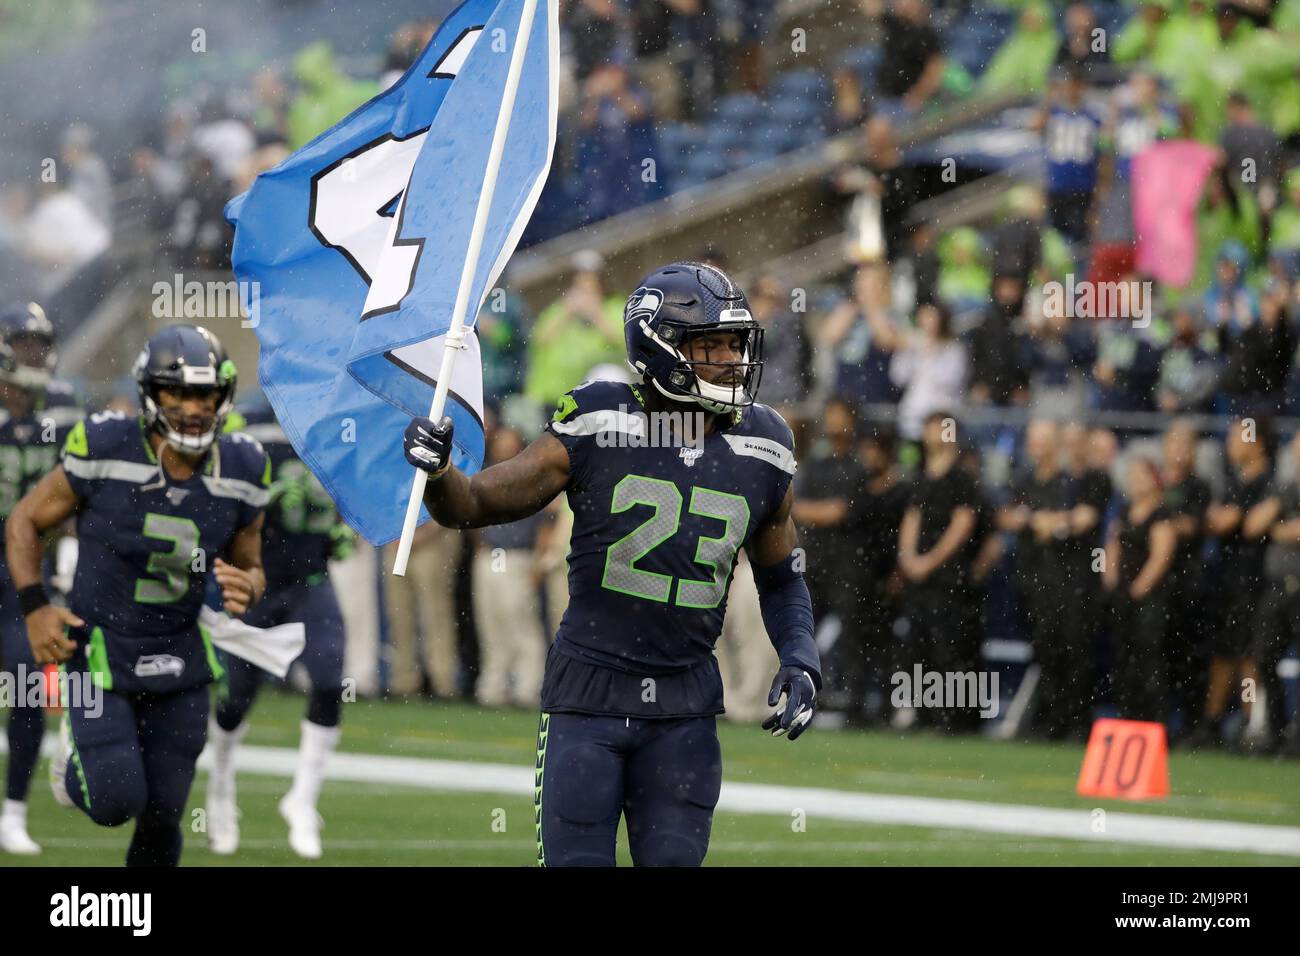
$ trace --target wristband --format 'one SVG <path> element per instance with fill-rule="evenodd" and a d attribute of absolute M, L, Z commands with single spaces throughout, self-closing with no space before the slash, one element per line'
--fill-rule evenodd
<path fill-rule="evenodd" d="M 17 591 L 22 614 L 25 617 L 50 603 L 48 595 L 43 584 L 39 582 L 22 588 Z"/>

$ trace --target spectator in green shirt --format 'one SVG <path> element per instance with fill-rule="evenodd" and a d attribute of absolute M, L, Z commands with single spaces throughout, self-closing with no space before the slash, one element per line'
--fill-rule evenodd
<path fill-rule="evenodd" d="M 525 394 L 530 399 L 544 406 L 553 405 L 563 393 L 582 383 L 592 368 L 603 363 L 620 363 L 625 359 L 622 323 L 624 298 L 604 295 L 600 275 L 604 262 L 597 252 L 586 250 L 574 256 L 575 273 L 571 285 L 564 295 L 541 312 L 530 336 Z"/>
<path fill-rule="evenodd" d="M 1016 30 L 997 51 L 979 83 L 982 92 L 1014 91 L 1024 93 L 1040 93 L 1046 90 L 1048 75 L 1054 62 L 1060 41 L 1055 26 L 1055 20 L 1050 7 L 1045 2 L 1033 2 L 1026 5 L 1019 16 Z"/>
<path fill-rule="evenodd" d="M 294 73 L 302 88 L 290 107 L 287 119 L 290 147 L 295 150 L 308 142 L 379 93 L 377 83 L 353 80 L 339 69 L 334 61 L 331 47 L 327 42 L 321 41 L 312 44 L 300 52 L 294 60 Z"/>
<path fill-rule="evenodd" d="M 1295 167 L 1288 172 L 1284 181 L 1284 196 L 1281 204 L 1274 214 L 1271 223 L 1270 245 L 1273 251 L 1300 252 L 1300 167 Z"/>

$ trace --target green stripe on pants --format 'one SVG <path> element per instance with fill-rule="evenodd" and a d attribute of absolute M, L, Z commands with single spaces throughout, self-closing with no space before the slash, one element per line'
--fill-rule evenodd
<path fill-rule="evenodd" d="M 549 714 L 542 712 L 540 719 L 537 747 L 537 756 L 535 774 L 535 792 L 534 797 L 538 855 L 537 860 L 539 866 L 546 866 L 542 832 L 542 803 L 545 760 L 549 721 Z"/>

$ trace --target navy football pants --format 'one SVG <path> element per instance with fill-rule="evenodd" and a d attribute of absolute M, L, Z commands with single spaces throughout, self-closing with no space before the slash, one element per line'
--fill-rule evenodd
<path fill-rule="evenodd" d="M 6 798 L 17 801 L 25 801 L 39 756 L 45 721 L 44 709 L 40 707 L 16 706 L 8 710 L 7 730 L 8 752 Z M 17 596 L 6 570 L 0 569 L 0 637 L 4 671 L 14 676 L 16 692 L 20 699 L 25 698 L 30 677 L 42 669 L 34 660 Z"/>
<path fill-rule="evenodd" d="M 543 712 L 539 729 L 535 801 L 540 866 L 614 866 L 619 815 L 625 816 L 632 859 L 637 866 L 699 866 L 708 849 L 712 817 L 721 787 L 721 755 L 714 716 L 661 719 L 645 719 Z"/>
<path fill-rule="evenodd" d="M 198 760 L 206 739 L 210 689 L 203 685 L 165 695 L 142 694 L 130 696 L 101 691 L 102 712 L 87 709 L 84 698 L 69 707 L 74 744 L 65 780 L 71 799 L 98 825 L 114 827 L 135 819 L 136 827 L 127 855 L 127 866 L 175 866 L 179 861 L 182 843 L 181 823 Z"/>
<path fill-rule="evenodd" d="M 317 583 L 276 589 L 252 607 L 242 618 L 250 626 L 266 628 L 292 622 L 303 622 L 306 634 L 306 646 L 298 660 L 306 667 L 312 687 L 306 720 L 319 726 L 334 727 L 340 723 L 345 645 L 345 630 L 335 591 L 329 579 Z M 222 729 L 232 731 L 240 725 L 252 707 L 258 691 L 267 674 L 255 665 L 233 655 L 225 654 L 223 659 L 227 672 L 218 701 L 216 719 Z"/>

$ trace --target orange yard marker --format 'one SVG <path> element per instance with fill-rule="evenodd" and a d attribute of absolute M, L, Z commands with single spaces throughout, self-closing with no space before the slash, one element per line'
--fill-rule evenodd
<path fill-rule="evenodd" d="M 62 703 L 60 696 L 60 673 L 58 664 L 48 664 L 43 667 L 46 695 L 47 709 L 53 712 L 61 711 Z"/>
<path fill-rule="evenodd" d="M 1102 719 L 1094 723 L 1076 788 L 1079 795 L 1134 800 L 1161 798 L 1169 795 L 1167 740 L 1164 725 L 1160 723 L 1117 719 Z"/>

